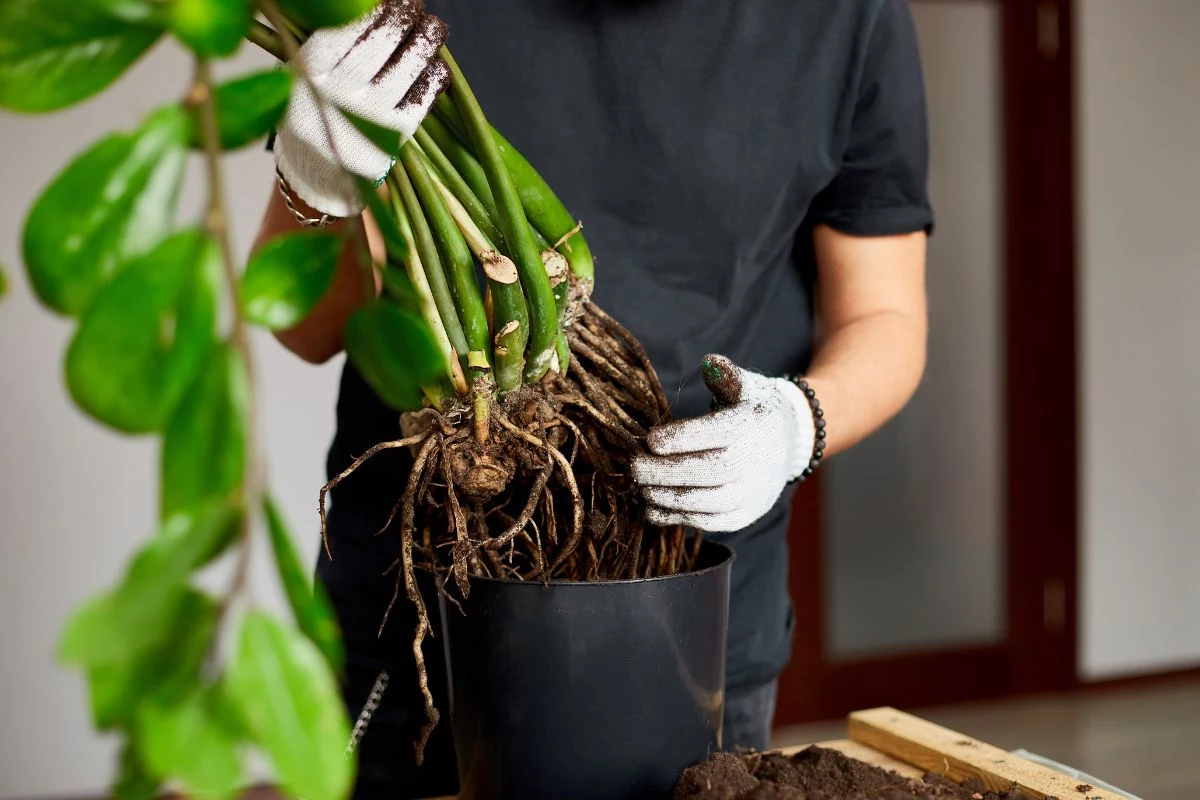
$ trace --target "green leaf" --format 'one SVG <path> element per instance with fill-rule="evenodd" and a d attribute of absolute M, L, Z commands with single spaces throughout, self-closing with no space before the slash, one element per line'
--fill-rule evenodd
<path fill-rule="evenodd" d="M 236 149 L 251 143 L 269 133 L 283 115 L 289 100 L 293 81 L 292 74 L 285 70 L 265 70 L 237 78 L 217 86 L 214 94 L 219 138 L 222 149 Z M 190 116 L 189 145 L 194 149 L 203 148 L 203 136 L 199 109 L 193 109 Z"/>
<path fill-rule="evenodd" d="M 170 228 L 185 164 L 186 115 L 178 107 L 168 107 L 151 116 L 136 132 L 109 134 L 76 159 L 50 184 L 30 211 L 23 234 L 24 259 L 32 287 L 41 302 L 64 314 L 80 315 L 96 293 L 126 262 L 158 243 Z"/>
<path fill-rule="evenodd" d="M 244 475 L 246 456 L 248 378 L 242 356 L 232 344 L 223 343 L 213 348 L 167 424 L 162 450 L 162 515 L 166 517 L 209 500 L 226 496 L 240 484 Z"/>
<path fill-rule="evenodd" d="M 126 665 L 158 647 L 173 634 L 175 622 L 180 619 L 193 619 L 204 614 L 187 583 L 192 572 L 210 561 L 234 540 L 242 510 L 228 502 L 206 506 L 200 511 L 179 513 L 166 520 L 158 532 L 137 553 L 120 584 L 113 590 L 89 601 L 73 614 L 59 642 L 58 653 L 61 662 L 91 667 L 103 665 Z"/>
<path fill-rule="evenodd" d="M 138 707 L 148 699 L 170 702 L 185 696 L 199 680 L 202 662 L 210 650 L 216 633 L 220 607 L 213 598 L 188 588 L 179 597 L 169 623 L 163 627 L 165 634 L 152 648 L 143 651 L 131 650 L 128 661 L 97 664 L 87 669 L 93 720 L 96 727 L 103 730 L 121 726 L 128 729 L 134 724 Z"/>
<path fill-rule="evenodd" d="M 177 233 L 121 271 L 111 282 L 101 288 L 84 313 L 66 356 L 67 385 L 76 404 L 101 422 L 128 434 L 162 430 L 215 339 L 216 316 L 221 277 L 220 255 L 216 244 L 199 229 Z"/>
<path fill-rule="evenodd" d="M 23 112 L 43 112 L 61 109 L 93 96 L 111 84 L 159 38 L 162 30 L 152 22 L 154 12 L 150 5 L 129 0 L 5 0 L 0 5 L 0 107 Z"/>
<path fill-rule="evenodd" d="M 318 28 L 340 25 L 353 20 L 371 10 L 378 4 L 379 0 L 279 0 L 279 6 L 288 18 L 302 28 L 310 32 Z"/>
<path fill-rule="evenodd" d="M 343 235 L 317 231 L 303 231 L 275 237 L 265 244 L 251 259 L 241 281 L 240 296 L 243 313 L 250 322 L 272 330 L 287 329 L 302 321 L 327 291 L 335 275 L 345 243 Z"/>
<path fill-rule="evenodd" d="M 340 107 L 335 109 L 361 133 L 378 148 L 389 155 L 396 155 L 400 150 L 402 143 L 402 134 L 399 130 L 386 127 L 346 109 Z"/>
<path fill-rule="evenodd" d="M 403 269 L 389 265 L 385 267 L 376 267 L 382 283 L 383 294 L 388 298 L 413 311 L 419 311 L 419 299 L 413 286 L 411 279 Z"/>
<path fill-rule="evenodd" d="M 243 771 L 240 750 L 240 731 L 227 707 L 228 701 L 220 684 L 196 689 L 176 703 L 150 702 L 139 712 L 136 731 L 141 755 L 150 772 L 164 778 L 179 778 L 192 797 L 222 798 L 231 796 L 238 792 Z"/>
<path fill-rule="evenodd" d="M 3 298 L 7 294 L 8 286 L 8 281 L 5 273 L 3 269 L 0 269 L 0 298 Z"/>
<path fill-rule="evenodd" d="M 291 607 L 301 629 L 320 649 L 335 671 L 341 671 L 343 660 L 343 652 L 338 623 L 328 598 L 321 584 L 317 582 L 311 585 L 297 555 L 285 522 L 274 501 L 269 497 L 264 497 L 264 507 L 277 569 Z"/>
<path fill-rule="evenodd" d="M 222 57 L 232 55 L 238 48 L 249 29 L 252 17 L 252 8 L 248 0 L 170 0 L 170 28 L 180 40 L 197 54 L 203 57 Z"/>
<path fill-rule="evenodd" d="M 445 366 L 443 357 L 428 326 L 420 316 L 387 300 L 378 300 L 359 309 L 346 324 L 346 348 L 349 359 L 384 403 L 399 411 L 419 409 L 423 404 L 421 385 L 436 380 L 442 373 Z"/>
<path fill-rule="evenodd" d="M 317 647 L 296 630 L 285 626 L 259 612 L 251 611 L 244 620 L 229 676 L 230 696 L 241 710 L 248 731 L 272 760 L 277 776 L 288 793 L 309 800 L 344 800 L 352 784 L 354 762 L 343 755 L 350 729 L 333 673 Z"/>
<path fill-rule="evenodd" d="M 112 791 L 115 800 L 155 800 L 161 782 L 150 774 L 132 742 L 127 741 L 122 749 L 119 764 L 119 774 Z"/>

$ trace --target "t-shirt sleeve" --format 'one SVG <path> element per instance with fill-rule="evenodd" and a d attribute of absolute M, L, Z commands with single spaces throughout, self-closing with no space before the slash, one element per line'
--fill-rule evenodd
<path fill-rule="evenodd" d="M 916 32 L 907 0 L 882 0 L 869 30 L 848 133 L 837 174 L 814 200 L 812 214 L 814 221 L 852 235 L 875 236 L 907 233 L 933 229 L 933 214 L 927 191 L 929 151 L 924 84 Z"/>

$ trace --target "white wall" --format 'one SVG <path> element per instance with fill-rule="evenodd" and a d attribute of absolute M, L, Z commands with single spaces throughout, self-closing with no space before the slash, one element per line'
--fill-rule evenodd
<path fill-rule="evenodd" d="M 61 377 L 61 357 L 72 327 L 35 304 L 20 265 L 20 230 L 27 207 L 62 165 L 105 131 L 135 125 L 146 111 L 183 93 L 191 66 L 173 43 L 164 43 L 115 88 L 78 109 L 43 117 L 0 116 L 0 258 L 11 280 L 9 295 L 0 302 L 0 655 L 0 798 L 100 793 L 109 780 L 114 744 L 91 733 L 82 678 L 56 665 L 52 656 L 58 632 L 72 607 L 117 578 L 128 555 L 151 529 L 155 518 L 157 449 L 151 439 L 124 439 L 106 432 L 70 406 Z M 331 431 L 340 362 L 317 369 L 291 357 L 267 336 L 255 339 L 271 480 L 299 539 L 316 558 L 316 499 Z M 257 146 L 232 157 L 225 170 L 237 252 L 246 254 L 272 184 L 273 166 L 269 155 Z M 266 559 L 258 558 L 255 574 L 256 595 L 270 607 L 282 609 Z M 193 169 L 181 214 L 194 219 L 204 193 L 200 170 Z M 269 60 L 255 52 L 243 52 L 231 71 L 269 66 Z"/>
<path fill-rule="evenodd" d="M 1082 630 L 1080 669 L 1084 678 L 1095 679 L 1200 663 L 1200 193 L 1200 51 L 1195 46 L 1200 27 L 1200 3 L 1193 0 L 1084 0 L 1078 3 L 1080 222 L 1080 273 L 1082 397 Z"/>

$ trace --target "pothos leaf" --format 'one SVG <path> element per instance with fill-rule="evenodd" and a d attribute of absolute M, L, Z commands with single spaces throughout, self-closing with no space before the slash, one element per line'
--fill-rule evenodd
<path fill-rule="evenodd" d="M 305 30 L 312 31 L 318 28 L 340 25 L 351 21 L 378 6 L 379 0 L 279 0 L 279 5 L 287 17 Z"/>
<path fill-rule="evenodd" d="M 194 618 L 203 612 L 184 605 L 198 602 L 190 593 L 186 582 L 193 571 L 208 562 L 232 542 L 242 510 L 229 503 L 216 503 L 193 511 L 176 514 L 165 521 L 158 532 L 138 552 L 121 583 L 113 590 L 91 600 L 75 612 L 61 637 L 58 650 L 60 659 L 65 663 L 93 667 L 104 665 L 127 665 L 159 646 L 172 635 L 176 619 Z"/>
<path fill-rule="evenodd" d="M 310 800 L 342 800 L 348 794 L 355 764 L 343 754 L 350 731 L 333 673 L 318 649 L 303 635 L 254 610 L 243 621 L 235 656 L 228 676 L 230 695 L 240 710 L 252 738 L 270 756 L 281 783 L 290 794 Z"/>
<path fill-rule="evenodd" d="M 217 112 L 217 124 L 221 147 L 225 149 L 236 149 L 267 135 L 286 110 L 292 87 L 292 74 L 285 70 L 266 70 L 237 78 L 221 84 L 215 89 L 214 102 Z M 189 141 L 191 148 L 202 148 L 202 130 L 199 118 L 199 110 L 192 112 Z"/>
<path fill-rule="evenodd" d="M 252 5 L 246 0 L 170 0 L 170 28 L 180 40 L 197 54 L 204 57 L 229 56 L 237 50 L 250 26 L 252 15 Z"/>
<path fill-rule="evenodd" d="M 402 144 L 402 133 L 398 130 L 390 128 L 370 120 L 344 108 L 337 108 L 338 112 L 373 144 L 386 154 L 394 156 L 398 153 Z"/>
<path fill-rule="evenodd" d="M 0 6 L 0 107 L 23 112 L 45 112 L 61 109 L 93 96 L 111 84 L 157 40 L 161 33 L 152 4 L 126 0 L 5 0 Z"/>
<path fill-rule="evenodd" d="M 209 686 L 198 687 L 174 703 L 155 700 L 146 703 L 137 717 L 137 740 L 143 761 L 150 772 L 163 778 L 179 778 L 192 797 L 225 798 L 238 792 L 243 771 L 239 746 L 241 733 L 221 683 Z"/>
<path fill-rule="evenodd" d="M 291 608 L 301 629 L 320 649 L 335 671 L 340 671 L 343 660 L 343 652 L 337 620 L 325 591 L 319 581 L 311 585 L 297 555 L 285 522 L 277 506 L 269 496 L 264 501 L 264 508 L 277 569 Z"/>
<path fill-rule="evenodd" d="M 349 359 L 382 401 L 398 411 L 415 410 L 423 405 L 421 386 L 439 378 L 446 365 L 442 354 L 428 326 L 420 316 L 388 300 L 381 299 L 364 306 L 351 317 L 346 326 L 346 348 Z"/>
<path fill-rule="evenodd" d="M 79 316 L 99 289 L 126 263 L 159 242 L 170 228 L 185 163 L 186 116 L 180 108 L 170 106 L 152 115 L 136 132 L 110 134 L 74 160 L 46 189 L 27 216 L 23 237 L 24 260 L 34 292 L 45 305 L 61 313 Z"/>
<path fill-rule="evenodd" d="M 66 356 L 67 385 L 76 403 L 100 422 L 130 434 L 162 430 L 214 341 L 220 276 L 220 255 L 214 241 L 198 229 L 174 235 L 124 269 L 109 283 L 101 288 L 84 313 Z"/>
<path fill-rule="evenodd" d="M 142 652 L 132 651 L 128 660 L 91 666 L 87 670 L 93 721 L 98 728 L 131 727 L 142 704 L 149 700 L 166 703 L 174 702 L 186 695 L 199 679 L 202 661 L 211 648 L 219 620 L 219 606 L 214 599 L 198 591 L 187 588 L 171 606 L 173 611 L 170 623 L 163 627 L 164 637 L 151 648 Z"/>
<path fill-rule="evenodd" d="M 242 355 L 232 344 L 223 343 L 213 348 L 167 424 L 162 449 L 162 513 L 165 517 L 213 499 L 226 496 L 242 481 L 245 468 L 248 380 Z"/>
<path fill-rule="evenodd" d="M 318 231 L 303 231 L 279 236 L 266 243 L 251 259 L 241 280 L 240 297 L 243 312 L 250 322 L 272 330 L 288 329 L 303 320 L 327 291 L 336 273 L 345 241 L 344 236 Z"/>
<path fill-rule="evenodd" d="M 161 781 L 151 775 L 132 742 L 127 741 L 121 752 L 119 760 L 119 774 L 111 792 L 115 800 L 155 800 Z"/>

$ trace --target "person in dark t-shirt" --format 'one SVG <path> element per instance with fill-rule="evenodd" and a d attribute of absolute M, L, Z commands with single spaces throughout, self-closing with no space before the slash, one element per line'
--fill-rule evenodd
<path fill-rule="evenodd" d="M 445 35 L 492 123 L 535 165 L 585 229 L 598 262 L 595 301 L 631 329 L 647 348 L 672 402 L 675 421 L 650 433 L 651 454 L 633 466 L 656 519 L 694 526 L 735 548 L 727 670 L 726 747 L 767 747 L 778 676 L 788 661 L 794 620 L 787 591 L 787 531 L 792 488 L 809 468 L 861 441 L 903 408 L 920 380 L 926 355 L 925 246 L 934 221 L 926 190 L 928 151 L 923 81 L 915 32 L 907 0 L 511 0 L 476 3 L 430 0 L 423 16 L 414 0 L 388 0 L 410 10 L 370 37 L 355 29 L 322 33 L 304 52 L 309 70 L 329 99 L 405 132 L 416 128 L 447 79 L 435 51 Z M 454 793 L 456 781 L 449 725 L 439 725 L 419 770 L 407 754 L 425 713 L 411 674 L 408 620 L 399 617 L 377 638 L 378 613 L 392 595 L 389 544 L 373 535 L 390 513 L 408 454 L 389 450 L 334 492 L 330 523 L 339 557 L 319 560 L 318 575 L 333 598 L 347 643 L 346 704 L 357 716 L 381 670 L 392 676 L 389 691 L 361 745 L 357 796 L 418 797 Z M 324 216 L 330 227 L 364 224 L 376 250 L 380 239 L 353 197 L 345 196 L 312 98 L 298 91 L 273 143 L 281 180 L 264 220 L 258 243 Z M 327 469 L 334 476 L 372 445 L 396 434 L 396 417 L 346 363 Z M 328 293 L 305 322 L 278 335 L 283 344 L 308 361 L 323 362 L 341 351 L 343 323 L 365 298 L 349 251 Z M 697 368 L 710 352 L 727 357 L 743 383 L 742 402 L 716 411 Z M 365 178 L 385 175 L 391 159 L 340 128 L 342 163 Z M 371 81 L 383 63 L 404 65 L 404 75 Z"/>

